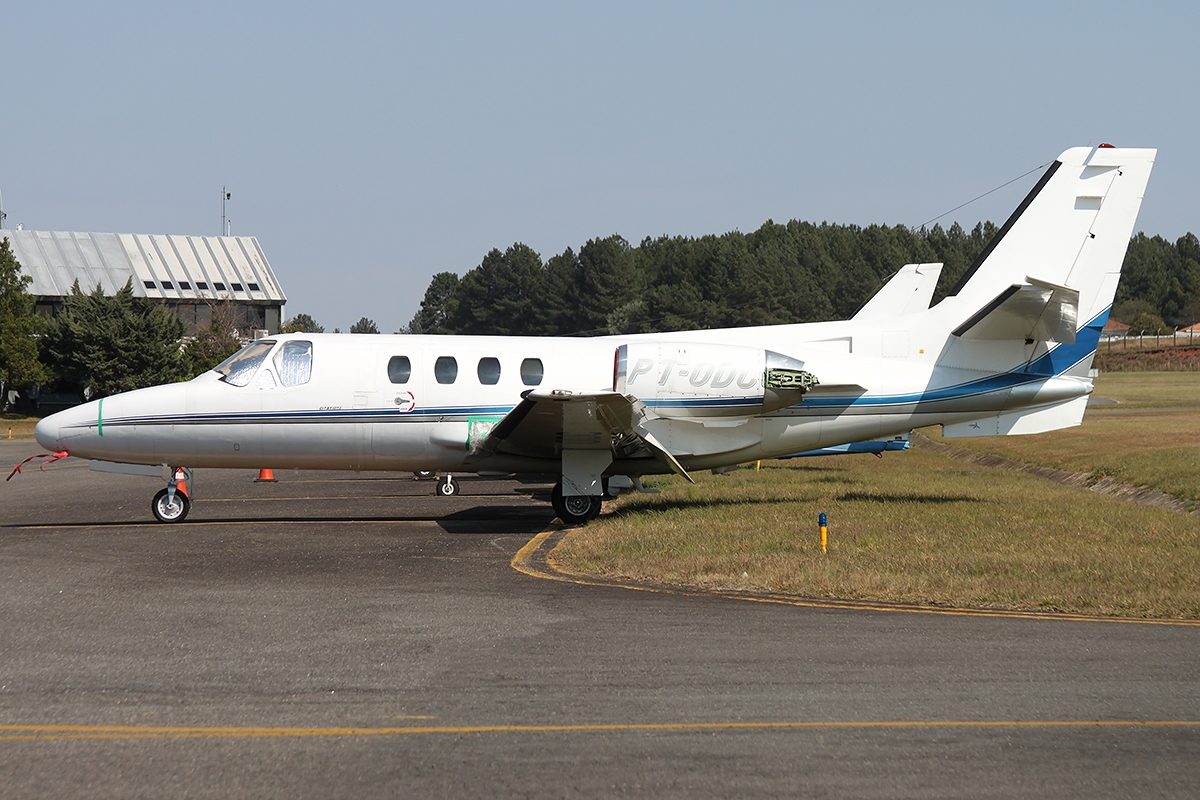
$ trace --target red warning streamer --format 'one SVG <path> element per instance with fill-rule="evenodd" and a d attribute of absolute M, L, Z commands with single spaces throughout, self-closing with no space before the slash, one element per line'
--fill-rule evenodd
<path fill-rule="evenodd" d="M 23 466 L 37 459 L 46 459 L 39 467 L 41 471 L 45 472 L 45 467 L 50 464 L 69 455 L 68 451 L 65 450 L 60 452 L 51 454 L 37 454 L 26 459 L 19 464 L 15 464 L 13 470 L 6 479 L 6 482 L 11 479 L 14 475 L 20 473 Z"/>

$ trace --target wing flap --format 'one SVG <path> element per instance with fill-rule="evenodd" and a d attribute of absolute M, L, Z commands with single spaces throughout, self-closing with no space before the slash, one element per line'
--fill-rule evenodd
<path fill-rule="evenodd" d="M 552 390 L 531 392 L 491 430 L 467 460 L 473 463 L 495 455 L 507 455 L 547 459 L 561 459 L 564 450 L 607 450 L 615 454 L 619 446 L 623 450 L 643 448 L 645 453 L 663 462 L 673 471 L 691 481 L 690 476 L 670 451 L 655 438 L 644 424 L 656 416 L 640 400 L 617 392 Z"/>

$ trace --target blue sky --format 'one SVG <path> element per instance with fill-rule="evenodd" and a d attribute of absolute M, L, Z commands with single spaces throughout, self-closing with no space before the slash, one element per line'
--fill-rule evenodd
<path fill-rule="evenodd" d="M 199 234 L 220 233 L 220 187 L 228 185 L 233 233 L 257 236 L 289 296 L 285 316 L 307 311 L 330 330 L 369 316 L 387 333 L 410 320 L 433 273 L 469 271 L 492 248 L 523 241 L 546 256 L 616 232 L 635 244 L 646 236 L 753 231 L 767 219 L 918 225 L 1047 161 L 1069 146 L 1107 143 L 1160 148 L 1137 228 L 1172 238 L 1198 230 L 1200 164 L 1187 155 L 1200 133 L 1200 6 L 1188 3 L 561 3 L 493 4 L 41 3 L 10 4 L 0 34 L 0 76 L 6 101 L 0 133 L 0 185 L 9 228 Z M 1036 179 L 1036 173 L 940 221 L 1002 221 Z"/>

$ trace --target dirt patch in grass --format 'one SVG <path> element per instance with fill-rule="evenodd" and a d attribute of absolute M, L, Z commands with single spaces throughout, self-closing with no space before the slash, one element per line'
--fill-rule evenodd
<path fill-rule="evenodd" d="M 1106 350 L 1101 346 L 1096 355 L 1093 366 L 1104 372 L 1173 372 L 1177 371 L 1192 372 L 1200 371 L 1200 348 L 1188 347 L 1172 347 L 1143 351 L 1127 351 L 1119 349 Z"/>

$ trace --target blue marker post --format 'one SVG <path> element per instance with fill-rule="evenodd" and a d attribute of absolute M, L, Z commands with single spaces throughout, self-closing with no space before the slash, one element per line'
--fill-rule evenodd
<path fill-rule="evenodd" d="M 827 553 L 827 542 L 828 534 L 827 517 L 825 513 L 821 512 L 819 515 L 819 525 L 821 549 L 823 553 Z"/>

